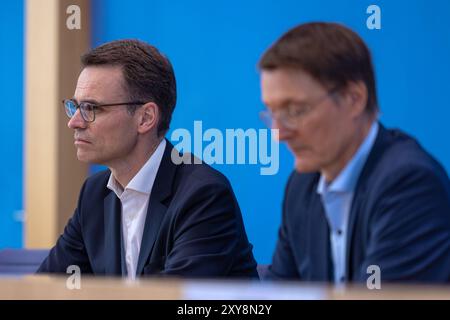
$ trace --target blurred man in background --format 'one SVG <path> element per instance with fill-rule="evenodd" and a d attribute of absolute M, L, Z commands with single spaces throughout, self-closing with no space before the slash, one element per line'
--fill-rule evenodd
<path fill-rule="evenodd" d="M 260 61 L 262 98 L 268 109 L 261 114 L 269 126 L 279 130 L 279 139 L 286 142 L 295 158 L 295 170 L 290 177 L 285 191 L 282 220 L 277 245 L 267 277 L 310 281 L 351 282 L 365 282 L 374 270 L 379 270 L 381 281 L 441 282 L 450 281 L 450 182 L 444 169 L 413 138 L 398 130 L 388 130 L 378 120 L 378 107 L 374 73 L 369 50 L 359 36 L 344 26 L 332 23 L 308 23 L 294 28 L 286 33 L 266 51 Z"/>
<path fill-rule="evenodd" d="M 136 40 L 122 40 L 108 43 L 94 49 L 82 57 L 83 69 L 79 77 L 74 97 L 64 101 L 65 110 L 70 119 L 67 125 L 73 130 L 78 159 L 85 162 L 102 164 L 110 168 L 87 179 L 80 192 L 78 205 L 63 234 L 40 267 L 39 272 L 65 272 L 69 265 L 77 265 L 83 273 L 106 275 L 125 275 L 132 279 L 138 276 L 159 274 L 189 277 L 257 277 L 255 260 L 243 224 L 240 210 L 228 180 L 218 172 L 205 164 L 175 164 L 172 159 L 173 146 L 164 137 L 169 127 L 176 100 L 176 86 L 174 73 L 170 62 L 154 47 Z"/>

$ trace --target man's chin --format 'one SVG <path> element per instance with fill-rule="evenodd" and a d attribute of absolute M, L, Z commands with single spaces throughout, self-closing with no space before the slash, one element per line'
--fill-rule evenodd
<path fill-rule="evenodd" d="M 296 157 L 294 166 L 295 170 L 299 173 L 310 173 L 319 171 L 319 168 L 315 164 L 310 161 L 309 161 L 303 157 L 302 158 Z"/>
<path fill-rule="evenodd" d="M 94 159 L 87 154 L 83 152 L 77 152 L 77 158 L 80 162 L 87 163 L 93 163 L 93 161 Z"/>
<path fill-rule="evenodd" d="M 77 156 L 78 161 L 82 162 L 83 163 L 88 163 L 88 164 L 92 162 L 87 159 L 83 157 Z"/>

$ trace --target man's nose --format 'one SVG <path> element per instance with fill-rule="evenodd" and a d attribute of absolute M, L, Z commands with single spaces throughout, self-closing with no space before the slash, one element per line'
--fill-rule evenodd
<path fill-rule="evenodd" d="M 82 118 L 81 114 L 80 109 L 77 109 L 77 110 L 73 116 L 69 119 L 68 123 L 68 127 L 72 129 L 85 128 L 86 128 L 87 124 L 85 120 Z"/>
<path fill-rule="evenodd" d="M 274 120 L 273 118 L 272 129 L 277 129 L 278 133 L 278 139 L 279 141 L 283 141 L 288 139 L 293 135 L 294 131 L 294 130 L 287 127 L 283 124 L 283 122 L 275 118 Z"/>

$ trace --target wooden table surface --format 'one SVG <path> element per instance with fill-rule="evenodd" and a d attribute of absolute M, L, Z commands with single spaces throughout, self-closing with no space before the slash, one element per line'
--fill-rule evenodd
<path fill-rule="evenodd" d="M 163 279 L 143 279 L 132 282 L 125 279 L 97 277 L 82 277 L 80 283 L 80 289 L 69 289 L 67 285 L 68 277 L 60 277 L 38 276 L 33 275 L 21 277 L 0 277 L 0 300 L 25 299 L 29 300 L 40 299 L 48 300 L 57 299 L 84 299 L 88 300 L 97 299 L 103 300 L 116 299 L 149 300 L 158 299 L 167 300 L 188 299 L 241 300 L 274 300 L 331 299 L 335 300 L 350 299 L 415 299 L 440 299 L 450 300 L 450 286 L 423 286 L 397 285 L 393 286 L 383 285 L 380 290 L 370 290 L 363 286 L 356 286 L 336 287 L 328 285 L 324 285 L 284 282 L 263 283 L 256 281 Z"/>

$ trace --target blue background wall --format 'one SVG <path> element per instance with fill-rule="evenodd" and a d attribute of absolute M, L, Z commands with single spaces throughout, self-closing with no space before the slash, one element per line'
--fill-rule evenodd
<path fill-rule="evenodd" d="M 144 1 L 94 0 L 93 5 L 93 45 L 120 38 L 137 38 L 148 41 L 162 50 L 171 59 L 177 76 L 179 97 L 171 128 L 185 128 L 193 130 L 193 120 L 203 120 L 203 128 L 263 128 L 258 118 L 258 111 L 264 109 L 260 99 L 259 78 L 256 67 L 257 61 L 264 50 L 285 31 L 298 23 L 316 20 L 337 21 L 345 24 L 359 33 L 366 41 L 372 51 L 377 75 L 379 99 L 382 112 L 382 120 L 387 126 L 400 127 L 417 137 L 427 149 L 450 169 L 449 127 L 450 105 L 447 94 L 450 90 L 450 23 L 446 22 L 450 14 L 450 1 L 408 1 L 352 0 L 342 1 L 324 0 L 316 1 L 282 0 L 274 1 L 262 0 L 240 1 L 236 0 L 218 1 Z M 255 246 L 254 253 L 259 263 L 269 263 L 274 248 L 280 217 L 280 209 L 285 182 L 294 161 L 283 144 L 280 149 L 280 172 L 274 176 L 260 176 L 258 165 L 216 165 L 231 181 L 242 209 L 249 238 Z M 368 30 L 366 26 L 366 9 L 372 3 L 381 7 L 381 30 Z"/>
<path fill-rule="evenodd" d="M 23 206 L 23 118 L 24 114 L 23 97 L 23 77 L 24 9 L 23 0 L 2 1 L 0 13 L 0 110 L 2 122 L 0 128 L 0 148 L 1 152 L 0 161 L 1 175 L 0 193 L 1 197 L 0 216 L 0 249 L 4 247 L 21 247 L 23 243 L 22 238 L 22 223 L 21 219 Z"/>
<path fill-rule="evenodd" d="M 263 128 L 257 113 L 264 108 L 260 100 L 259 78 L 256 65 L 263 51 L 284 32 L 299 23 L 316 20 L 334 21 L 343 23 L 360 33 L 372 50 L 377 77 L 379 100 L 384 124 L 390 127 L 400 127 L 413 135 L 450 170 L 449 126 L 450 106 L 448 94 L 450 90 L 450 23 L 446 22 L 450 15 L 450 1 L 446 0 L 392 0 L 318 0 L 314 1 L 298 0 L 236 0 L 210 1 L 156 0 L 150 1 L 92 0 L 92 46 L 120 38 L 137 38 L 147 41 L 161 49 L 172 61 L 177 76 L 179 97 L 171 128 L 184 128 L 193 130 L 193 120 L 203 120 L 203 129 L 216 128 L 223 130 L 227 128 Z M 12 41 L 15 46 L 6 45 L 15 54 L 2 51 L 0 88 L 2 95 L 2 114 L 12 126 L 0 128 L 2 136 L 14 137 L 14 141 L 4 140 L 3 152 L 8 151 L 1 159 L 7 182 L 0 190 L 9 203 L 2 206 L 0 218 L 0 246 L 21 244 L 21 226 L 12 219 L 12 212 L 21 208 L 22 148 L 22 9 L 22 1 L 8 1 L 8 12 L 1 11 L 1 33 L 1 45 L 5 49 L 6 41 Z M 281 214 L 280 210 L 284 185 L 293 165 L 293 160 L 285 146 L 280 145 L 280 172 L 274 176 L 261 176 L 257 165 L 216 165 L 230 179 L 242 209 L 249 238 L 255 246 L 254 253 L 259 263 L 269 263 L 274 248 Z M 375 3 L 381 7 L 381 30 L 368 30 L 366 26 L 366 7 Z M 11 64 L 4 61 L 5 54 L 14 58 Z"/>

